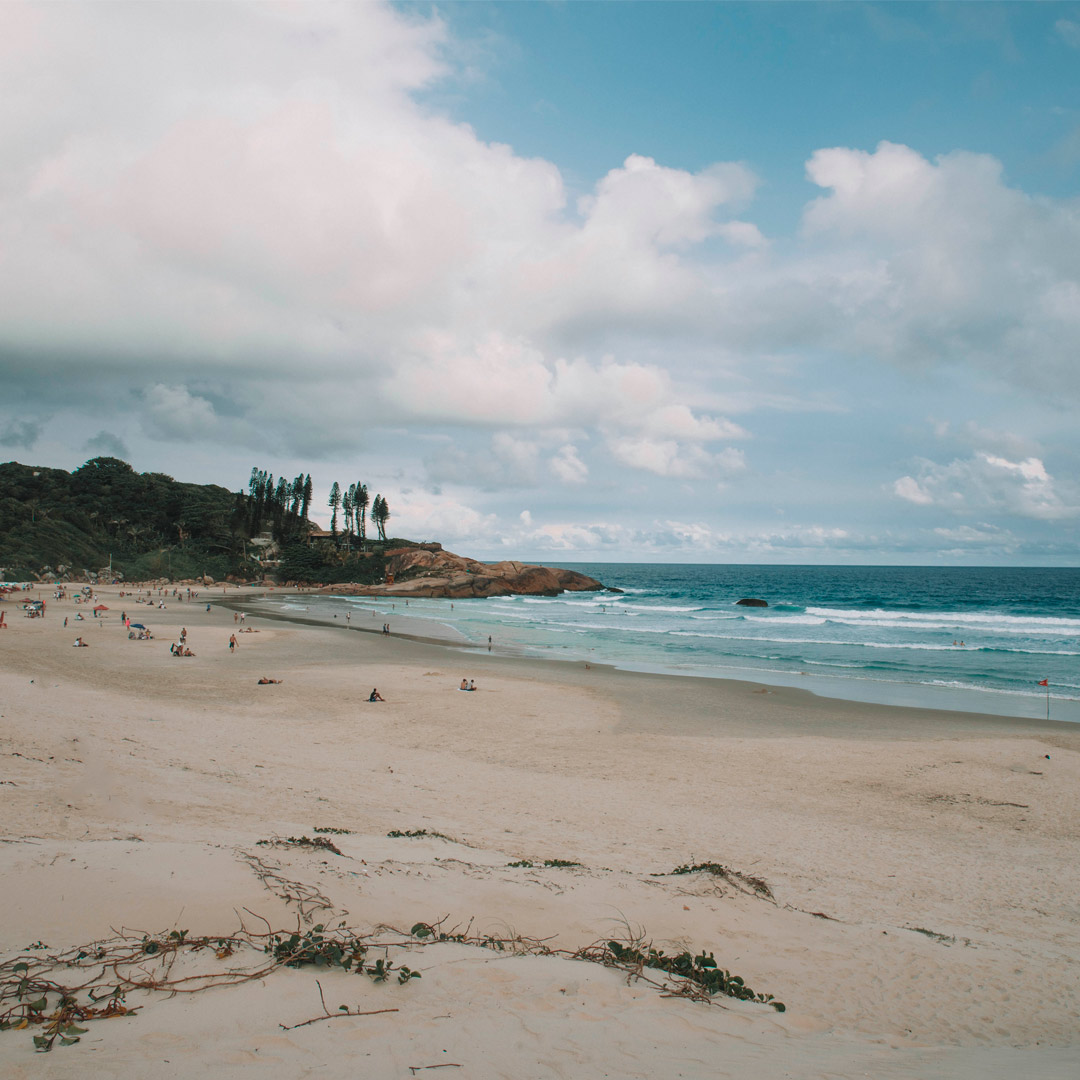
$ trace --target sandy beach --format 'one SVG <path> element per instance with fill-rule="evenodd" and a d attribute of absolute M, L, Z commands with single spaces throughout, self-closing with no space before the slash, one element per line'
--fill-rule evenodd
<path fill-rule="evenodd" d="M 1076 1077 L 1080 1066 L 1080 728 L 1076 725 L 866 705 L 750 683 L 662 676 L 456 650 L 354 626 L 318 626 L 249 614 L 241 627 L 217 586 L 193 602 L 151 608 L 104 588 L 105 618 L 45 591 L 47 617 L 27 620 L 11 600 L 0 639 L 0 782 L 4 916 L 0 926 L 2 1015 L 22 974 L 70 987 L 122 988 L 127 1015 L 81 1022 L 80 1042 L 35 1052 L 42 1025 L 0 1032 L 0 1072 L 6 1077 L 123 1077 L 259 1076 L 527 1078 L 658 1077 Z M 715 957 L 717 964 L 787 1009 L 715 995 L 711 1003 L 676 994 L 678 979 L 572 958 L 573 952 L 610 940 Z M 384 982 L 326 966 L 276 967 L 265 949 L 270 931 L 307 933 L 317 924 L 366 941 L 368 964 L 379 957 L 422 977 Z M 153 641 L 129 640 L 120 611 L 153 628 Z M 182 625 L 194 657 L 170 656 Z M 289 842 L 288 838 L 323 838 L 338 850 Z M 671 873 L 705 863 L 729 872 Z M 475 694 L 457 690 L 462 677 L 477 680 Z"/>

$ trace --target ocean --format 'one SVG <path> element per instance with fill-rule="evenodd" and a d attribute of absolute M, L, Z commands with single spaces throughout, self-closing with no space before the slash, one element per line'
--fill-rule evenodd
<path fill-rule="evenodd" d="M 517 597 L 477 600 L 412 600 L 407 609 L 400 600 L 352 598 L 335 601 L 401 616 L 411 614 L 438 622 L 482 647 L 490 634 L 498 651 L 609 664 L 635 670 L 740 679 L 803 687 L 825 696 L 1013 716 L 1046 717 L 1048 699 L 1051 719 L 1080 721 L 1080 568 L 988 568 L 643 564 L 560 564 L 594 577 L 623 593 L 570 593 L 557 597 Z M 769 607 L 739 607 L 735 601 L 747 597 L 765 599 Z"/>

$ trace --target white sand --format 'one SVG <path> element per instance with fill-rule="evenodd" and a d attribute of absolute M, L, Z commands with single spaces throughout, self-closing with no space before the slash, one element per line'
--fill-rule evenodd
<path fill-rule="evenodd" d="M 248 929 L 296 928 L 299 911 L 256 877 L 253 857 L 287 880 L 316 888 L 330 905 L 312 920 L 368 931 L 435 922 L 572 950 L 634 929 L 668 951 L 705 949 L 752 987 L 786 1002 L 787 1012 L 718 997 L 716 1006 L 665 996 L 611 968 L 557 957 L 520 956 L 452 943 L 391 950 L 391 958 L 423 972 L 405 986 L 309 967 L 185 995 L 129 991 L 137 1015 L 88 1023 L 80 1043 L 35 1055 L 30 1030 L 0 1032 L 0 1074 L 6 1077 L 161 1077 L 265 1075 L 275 1077 L 920 1077 L 1075 1077 L 1080 1071 L 1080 734 L 1074 727 L 866 706 L 741 684 L 647 676 L 462 653 L 339 627 L 322 629 L 249 616 L 237 656 L 228 655 L 233 612 L 192 602 L 153 610 L 102 590 L 111 609 L 103 625 L 61 625 L 77 608 L 49 600 L 45 620 L 28 620 L 5 602 L 10 630 L 0 631 L 0 798 L 3 802 L 1 960 L 50 955 L 131 929 L 151 934 L 186 929 L 191 938 Z M 670 876 L 679 864 L 717 862 L 768 882 L 774 901 L 706 874 Z M 331 837 L 344 853 L 256 845 L 262 838 L 313 835 L 316 826 L 351 830 Z M 182 956 L 172 975 L 242 966 L 259 958 L 217 960 L 206 950 Z M 399 1010 L 284 1029 L 321 1014 L 317 978 L 331 1010 Z M 122 607 L 158 634 L 152 642 L 129 641 L 118 620 Z M 167 649 L 183 624 L 196 657 L 174 660 Z M 582 862 L 581 868 L 508 867 L 513 860 Z M 451 838 L 387 838 L 393 829 L 438 831 Z M 478 679 L 475 695 L 455 690 L 462 674 Z M 388 700 L 366 703 L 372 685 Z M 91 648 L 70 647 L 80 632 Z"/>

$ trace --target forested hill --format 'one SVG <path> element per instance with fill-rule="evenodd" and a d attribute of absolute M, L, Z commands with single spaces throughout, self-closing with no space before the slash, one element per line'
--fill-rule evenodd
<path fill-rule="evenodd" d="M 204 577 L 249 581 L 275 577 L 281 582 L 370 584 L 384 579 L 386 551 L 418 546 L 413 541 L 386 537 L 386 524 L 392 513 L 381 493 L 369 500 L 366 484 L 332 485 L 327 506 L 332 511 L 330 531 L 319 530 L 308 518 L 313 496 L 310 474 L 287 479 L 253 468 L 248 492 L 232 492 L 220 486 L 183 483 L 161 473 L 137 473 L 127 462 L 111 457 L 96 457 L 72 472 L 10 462 L 0 464 L 0 580 L 95 576 L 111 565 L 113 573 L 124 581 L 181 580 Z M 343 529 L 338 529 L 338 509 L 344 509 Z"/>
<path fill-rule="evenodd" d="M 8 462 L 0 465 L 0 564 L 7 579 L 30 578 L 46 567 L 56 571 L 62 565 L 76 573 L 99 570 L 111 563 L 129 581 L 165 576 L 180 578 L 208 574 L 219 578 L 242 570 L 249 522 L 237 509 L 247 499 L 220 486 L 183 483 L 161 473 L 138 473 L 128 464 L 116 458 L 97 457 L 72 472 Z"/>

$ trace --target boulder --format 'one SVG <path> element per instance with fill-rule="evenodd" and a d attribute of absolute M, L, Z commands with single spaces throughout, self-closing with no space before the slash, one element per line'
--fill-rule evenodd
<path fill-rule="evenodd" d="M 736 604 L 741 606 L 760 607 L 769 607 L 768 602 L 762 599 L 754 598 L 743 598 L 736 601 Z"/>
<path fill-rule="evenodd" d="M 386 564 L 387 575 L 393 579 L 393 585 L 331 585 L 319 591 L 340 595 L 362 595 L 403 597 L 440 597 L 452 599 L 484 598 L 511 595 L 535 595 L 554 596 L 566 591 L 598 591 L 605 588 L 600 582 L 574 571 L 506 561 L 495 564 L 486 564 L 431 547 L 399 549 L 389 553 Z"/>

